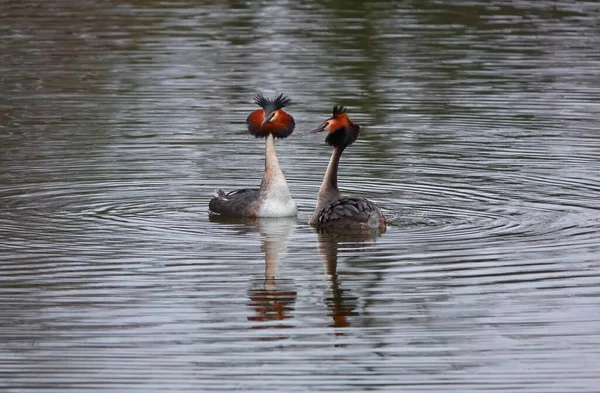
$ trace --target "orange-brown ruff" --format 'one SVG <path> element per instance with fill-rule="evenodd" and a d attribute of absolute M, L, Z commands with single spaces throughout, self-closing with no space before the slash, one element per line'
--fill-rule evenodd
<path fill-rule="evenodd" d="M 344 149 L 356 141 L 361 128 L 349 118 L 344 107 L 334 106 L 333 111 L 333 116 L 311 132 L 312 133 L 327 131 L 326 142 L 333 147 L 333 152 L 318 195 L 316 208 L 309 222 L 314 227 L 325 230 L 360 231 L 358 232 L 373 231 L 381 233 L 385 232 L 387 225 L 387 221 L 378 207 L 365 198 L 348 196 L 344 198 L 339 191 L 337 184 L 337 176 L 340 158 Z"/>
<path fill-rule="evenodd" d="M 256 189 L 241 189 L 228 192 L 219 189 L 215 190 L 215 196 L 209 203 L 210 212 L 228 216 L 249 217 L 284 217 L 297 216 L 297 206 L 291 197 L 285 177 L 281 171 L 275 149 L 275 138 L 285 138 L 292 134 L 295 124 L 293 117 L 282 109 L 291 103 L 290 99 L 282 94 L 277 95 L 273 101 L 259 93 L 254 99 L 255 103 L 262 107 L 250 114 L 246 121 L 250 133 L 255 136 L 265 138 L 265 169 L 260 188 Z"/>
<path fill-rule="evenodd" d="M 247 118 L 246 122 L 250 133 L 256 137 L 267 137 L 269 134 L 282 139 L 291 135 L 295 127 L 295 123 L 293 117 L 284 111 L 283 108 L 291 103 L 291 99 L 279 93 L 274 100 L 266 99 L 262 94 L 258 94 L 253 101 L 263 109 L 254 110 Z"/>

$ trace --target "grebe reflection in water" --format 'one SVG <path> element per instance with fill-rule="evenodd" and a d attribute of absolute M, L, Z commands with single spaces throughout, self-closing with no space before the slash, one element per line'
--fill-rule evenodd
<path fill-rule="evenodd" d="M 287 240 L 296 227 L 297 220 L 294 216 L 286 218 L 262 218 L 256 219 L 254 227 L 263 237 L 262 247 L 265 257 L 264 279 L 254 280 L 248 294 L 250 305 L 255 313 L 247 319 L 254 322 L 262 322 L 253 328 L 288 328 L 293 326 L 283 321 L 291 319 L 297 294 L 291 279 L 284 279 L 279 276 L 279 268 L 281 261 L 287 254 Z"/>

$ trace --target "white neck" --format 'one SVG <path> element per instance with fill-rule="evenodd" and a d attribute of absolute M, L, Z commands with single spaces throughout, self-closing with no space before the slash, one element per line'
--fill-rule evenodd
<path fill-rule="evenodd" d="M 296 216 L 297 211 L 297 207 L 290 194 L 285 176 L 281 170 L 275 149 L 274 136 L 270 134 L 266 138 L 265 145 L 266 149 L 265 154 L 265 172 L 262 180 L 260 190 L 261 204 L 260 217 L 266 217 Z"/>

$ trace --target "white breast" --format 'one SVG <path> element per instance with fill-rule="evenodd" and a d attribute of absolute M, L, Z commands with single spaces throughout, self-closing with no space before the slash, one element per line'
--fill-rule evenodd
<path fill-rule="evenodd" d="M 297 215 L 297 206 L 290 193 L 286 181 L 282 174 L 281 178 L 273 178 L 268 189 L 261 196 L 261 205 L 258 217 L 288 217 Z"/>
<path fill-rule="evenodd" d="M 291 198 L 285 201 L 279 200 L 265 200 L 261 206 L 259 214 L 259 217 L 291 217 L 297 215 L 297 206 L 295 202 Z"/>

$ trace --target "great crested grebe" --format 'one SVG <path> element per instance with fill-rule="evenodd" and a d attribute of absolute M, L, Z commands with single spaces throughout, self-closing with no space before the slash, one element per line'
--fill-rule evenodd
<path fill-rule="evenodd" d="M 291 99 L 281 94 L 277 95 L 274 100 L 264 97 L 261 93 L 254 97 L 254 102 L 262 108 L 251 113 L 247 118 L 246 122 L 249 132 L 257 138 L 266 138 L 265 169 L 260 189 L 241 189 L 232 191 L 228 193 L 220 189 L 216 190 L 214 196 L 209 203 L 209 208 L 211 212 L 229 216 L 260 217 L 284 217 L 297 216 L 297 206 L 290 194 L 285 176 L 281 170 L 275 149 L 275 138 L 285 138 L 292 134 L 295 124 L 293 117 L 282 109 L 291 103 Z"/>
<path fill-rule="evenodd" d="M 340 158 L 345 148 L 355 142 L 359 134 L 360 127 L 352 121 L 346 113 L 346 108 L 336 105 L 333 109 L 333 116 L 311 132 L 312 133 L 327 131 L 326 143 L 333 147 L 333 152 L 318 195 L 316 208 L 309 222 L 312 226 L 323 229 L 344 230 L 374 231 L 385 232 L 387 224 L 386 220 L 379 208 L 367 199 L 359 197 L 344 197 L 340 194 L 337 184 L 337 177 Z"/>

